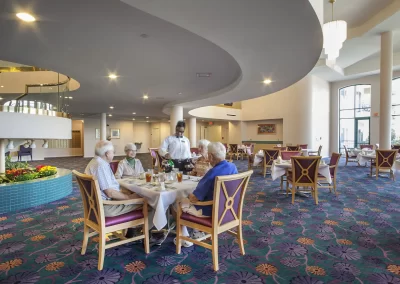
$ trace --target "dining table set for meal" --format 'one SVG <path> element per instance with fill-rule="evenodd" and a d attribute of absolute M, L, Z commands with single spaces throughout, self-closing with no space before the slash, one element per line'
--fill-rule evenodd
<path fill-rule="evenodd" d="M 169 173 L 164 173 L 154 174 L 152 170 L 148 170 L 146 173 L 142 173 L 139 177 L 130 177 L 119 179 L 118 182 L 122 187 L 145 198 L 150 206 L 154 209 L 153 223 L 157 230 L 160 230 L 168 224 L 168 217 L 166 213 L 170 205 L 174 204 L 178 200 L 186 197 L 195 190 L 196 187 L 201 178 L 182 174 L 183 173 L 176 170 Z"/>

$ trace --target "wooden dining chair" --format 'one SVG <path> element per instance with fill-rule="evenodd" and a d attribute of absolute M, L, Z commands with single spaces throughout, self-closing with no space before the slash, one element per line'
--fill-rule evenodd
<path fill-rule="evenodd" d="M 192 147 L 191 149 L 190 147 L 190 152 L 193 153 L 197 154 L 196 155 L 200 152 L 199 151 L 197 147 Z"/>
<path fill-rule="evenodd" d="M 150 252 L 149 245 L 148 208 L 146 199 L 141 198 L 128 200 L 112 201 L 102 199 L 98 182 L 93 176 L 83 174 L 74 170 L 73 173 L 76 177 L 80 189 L 84 210 L 84 228 L 83 243 L 81 253 L 83 256 L 86 252 L 89 237 L 99 235 L 98 264 L 98 270 L 102 270 L 104 262 L 105 249 L 144 239 L 144 249 L 146 254 Z M 112 243 L 106 244 L 106 234 L 138 226 L 143 225 L 143 235 L 127 238 L 120 236 L 120 240 Z M 142 205 L 142 208 L 114 217 L 104 217 L 103 205 L 122 205 L 138 204 Z"/>
<path fill-rule="evenodd" d="M 308 152 L 308 156 L 321 156 L 322 146 L 323 145 L 320 145 L 317 151 L 310 151 Z"/>
<path fill-rule="evenodd" d="M 298 146 L 287 146 L 287 151 L 299 151 L 301 148 Z"/>
<path fill-rule="evenodd" d="M 365 144 L 360 144 L 359 147 L 360 145 L 360 149 L 371 149 L 372 150 L 373 149 L 373 145 Z"/>
<path fill-rule="evenodd" d="M 400 145 L 392 145 L 392 149 L 396 150 L 400 150 Z"/>
<path fill-rule="evenodd" d="M 181 241 L 188 241 L 211 250 L 212 253 L 213 267 L 215 271 L 219 271 L 218 252 L 218 235 L 226 231 L 236 237 L 240 248 L 241 254 L 245 254 L 242 229 L 242 211 L 244 199 L 248 184 L 253 171 L 248 171 L 239 174 L 223 176 L 216 176 L 214 186 L 214 196 L 212 201 L 198 202 L 191 204 L 205 206 L 212 205 L 212 217 L 202 218 L 191 215 L 187 213 L 183 213 L 181 209 L 181 203 L 178 201 L 177 220 L 176 253 L 181 254 Z M 185 226 L 205 232 L 205 236 L 199 239 L 192 239 L 182 235 L 181 226 Z M 202 241 L 211 236 L 211 244 Z M 232 231 L 233 227 L 237 229 L 237 232 Z"/>
<path fill-rule="evenodd" d="M 349 162 L 354 162 L 358 164 L 359 164 L 358 160 L 357 159 L 357 155 L 353 155 L 353 154 L 349 152 L 348 148 L 344 145 L 343 146 L 345 150 L 346 160 L 346 161 L 345 165 L 346 167 Z"/>
<path fill-rule="evenodd" d="M 330 184 L 327 179 L 327 178 L 320 174 L 318 174 L 318 187 L 321 188 L 329 188 L 330 193 L 332 188 L 334 189 L 334 192 L 337 196 L 337 189 L 336 191 L 337 185 L 337 173 L 339 161 L 342 154 L 338 153 L 332 153 L 331 158 L 329 164 L 329 169 L 332 182 Z"/>
<path fill-rule="evenodd" d="M 290 157 L 297 156 L 301 156 L 302 154 L 302 152 L 300 151 L 280 151 L 280 155 L 283 161 L 284 160 L 289 160 L 292 158 Z"/>
<path fill-rule="evenodd" d="M 248 170 L 251 170 L 253 167 L 255 156 L 254 154 L 250 154 L 252 155 L 248 155 Z"/>
<path fill-rule="evenodd" d="M 292 169 L 291 174 L 288 174 L 287 181 L 290 186 L 291 184 L 291 189 L 290 191 L 289 185 L 286 190 L 287 194 L 291 191 L 292 196 L 292 204 L 294 204 L 296 189 L 301 186 L 306 188 L 311 187 L 311 192 L 316 204 L 318 205 L 318 170 L 321 157 L 319 156 L 307 157 L 309 156 L 304 157 L 300 156 L 300 157 L 295 156 L 291 158 L 292 164 Z"/>
<path fill-rule="evenodd" d="M 287 151 L 287 147 L 278 146 L 274 146 L 273 149 L 284 151 Z"/>
<path fill-rule="evenodd" d="M 306 150 L 308 148 L 308 144 L 299 144 L 298 147 L 303 150 Z"/>
<path fill-rule="evenodd" d="M 395 150 L 376 150 L 376 160 L 375 164 L 376 170 L 376 178 L 377 180 L 379 176 L 379 172 L 389 172 L 389 178 L 392 178 L 394 182 L 395 180 L 395 176 L 393 171 L 392 168 L 396 159 L 396 158 L 398 151 L 397 149 Z"/>
<path fill-rule="evenodd" d="M 274 159 L 275 161 L 278 157 L 280 152 L 280 150 L 270 149 L 263 149 L 264 154 L 263 165 L 263 174 L 264 178 L 265 178 L 267 171 L 267 169 L 271 169 Z"/>
<path fill-rule="evenodd" d="M 111 162 L 110 163 L 110 167 L 114 175 L 117 171 L 119 162 L 120 161 L 113 161 Z"/>
<path fill-rule="evenodd" d="M 230 156 L 230 160 L 233 160 L 233 158 L 235 155 L 237 160 L 238 160 L 240 155 L 242 154 L 240 152 L 239 154 L 238 145 L 239 144 L 229 144 L 230 148 L 229 152 Z"/>

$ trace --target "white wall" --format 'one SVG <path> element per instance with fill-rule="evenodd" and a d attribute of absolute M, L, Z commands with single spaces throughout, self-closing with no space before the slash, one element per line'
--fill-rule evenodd
<path fill-rule="evenodd" d="M 331 103 L 330 114 L 330 147 L 332 151 L 339 151 L 339 89 L 349 86 L 353 85 L 362 84 L 371 84 L 371 114 L 380 112 L 380 74 L 377 74 L 356 79 L 340 81 L 331 83 L 331 94 L 330 99 Z M 379 143 L 379 117 L 371 116 L 370 125 L 370 143 L 373 144 Z M 396 78 L 400 76 L 400 72 L 398 71 L 393 73 L 393 78 Z"/>
<path fill-rule="evenodd" d="M 228 120 L 236 120 L 240 121 L 242 118 L 241 116 L 242 114 L 240 109 L 228 108 L 224 107 L 212 106 L 206 106 L 208 107 L 203 107 L 195 109 L 189 111 L 189 114 L 196 117 L 205 118 L 219 119 Z"/>
<path fill-rule="evenodd" d="M 308 75 L 297 83 L 279 92 L 258 98 L 244 101 L 242 103 L 242 117 L 243 121 L 254 121 L 283 119 L 283 135 L 282 139 L 285 144 L 308 144 L 310 148 L 317 149 L 320 143 L 315 137 L 322 137 L 323 147 L 323 155 L 327 155 L 330 153 L 329 148 L 329 114 L 329 83 L 315 76 Z"/>
<path fill-rule="evenodd" d="M 115 155 L 124 155 L 124 146 L 128 143 L 142 142 L 141 149 L 137 152 L 142 153 L 148 153 L 148 149 L 150 146 L 150 139 L 151 127 L 150 123 L 141 123 L 139 122 L 125 121 L 107 120 L 108 127 L 107 128 L 107 134 L 108 136 L 111 128 L 115 128 L 120 129 L 120 139 L 112 139 L 111 141 L 115 148 Z M 84 130 L 85 134 L 84 139 L 84 157 L 94 157 L 94 146 L 100 140 L 95 138 L 95 129 L 100 127 L 100 119 L 84 119 Z"/>
<path fill-rule="evenodd" d="M 23 139 L 71 139 L 71 134 L 72 124 L 71 119 L 52 116 L 28 114 L 5 112 L 0 112 L 0 138 Z"/>

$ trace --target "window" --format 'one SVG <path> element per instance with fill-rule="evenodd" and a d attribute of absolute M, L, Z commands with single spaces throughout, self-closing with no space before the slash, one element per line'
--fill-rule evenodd
<path fill-rule="evenodd" d="M 370 134 L 371 98 L 371 85 L 354 85 L 343 88 L 339 90 L 339 146 L 341 151 L 344 144 L 349 148 L 359 147 L 360 144 L 369 144 Z M 400 114 L 400 108 L 399 110 L 399 116 Z M 400 116 L 399 121 L 400 123 Z"/>
<path fill-rule="evenodd" d="M 391 144 L 394 145 L 399 145 L 400 143 L 400 78 L 394 78 L 392 84 L 392 118 L 391 139 Z"/>

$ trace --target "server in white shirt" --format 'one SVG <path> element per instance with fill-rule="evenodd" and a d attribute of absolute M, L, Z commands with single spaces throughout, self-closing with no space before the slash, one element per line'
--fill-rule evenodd
<path fill-rule="evenodd" d="M 175 168 L 179 168 L 180 171 L 186 172 L 185 165 L 189 164 L 191 156 L 190 149 L 190 143 L 189 139 L 183 136 L 185 129 L 185 121 L 178 121 L 175 131 L 176 129 L 175 135 L 168 136 L 163 142 L 159 150 L 160 154 L 167 159 L 172 159 Z"/>

